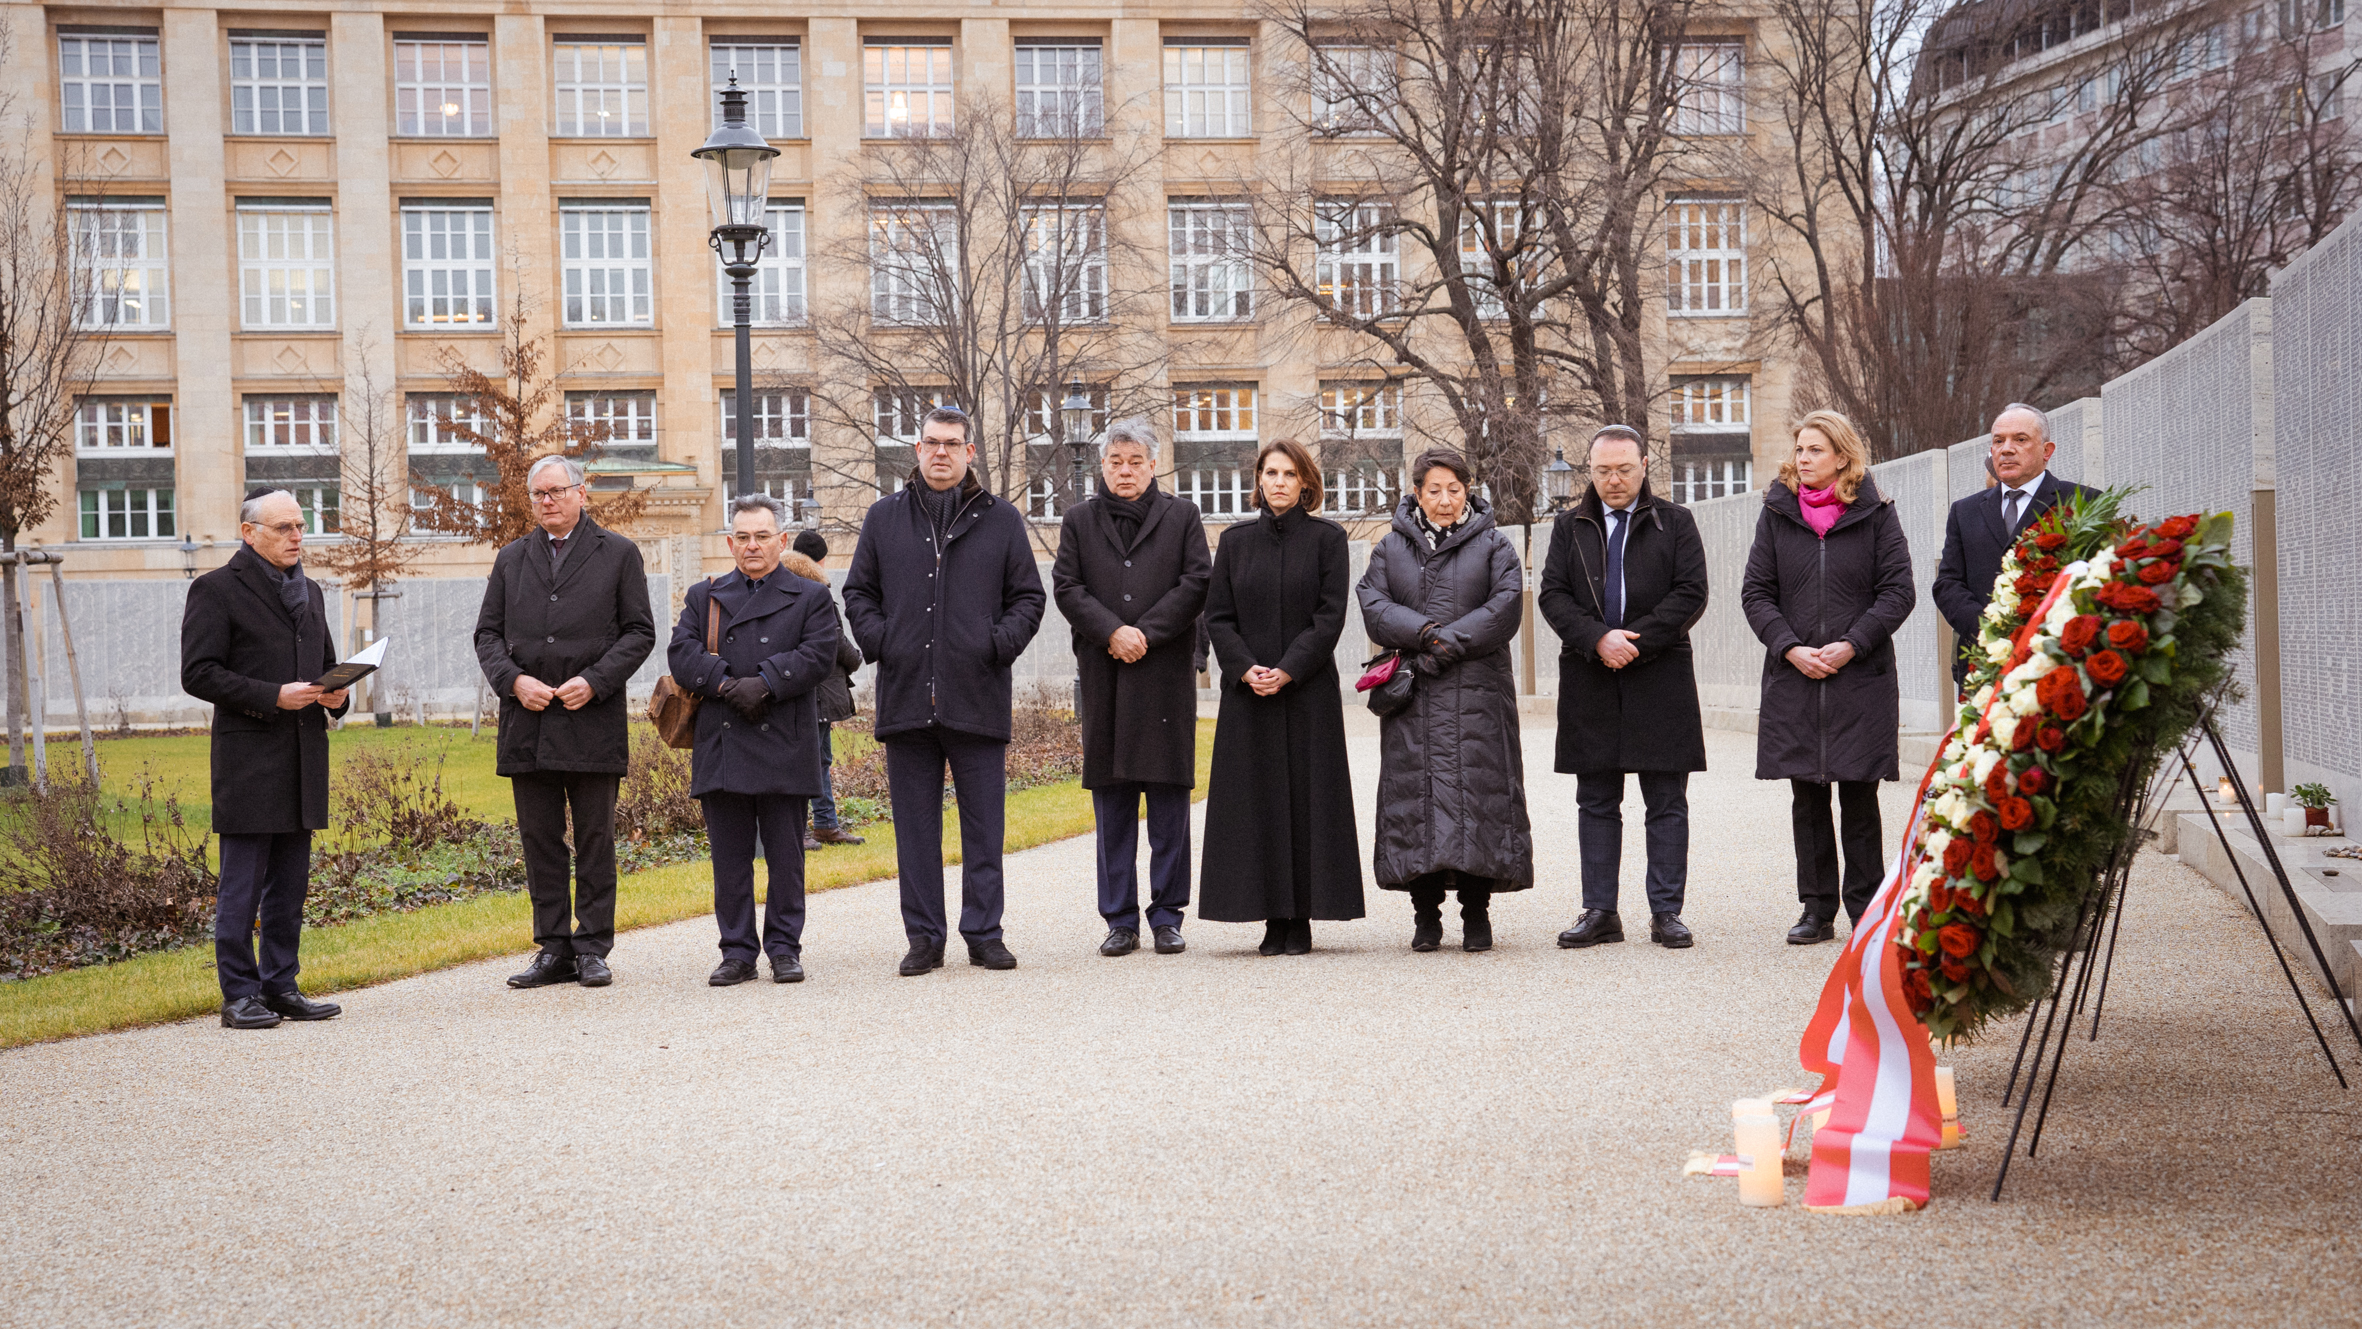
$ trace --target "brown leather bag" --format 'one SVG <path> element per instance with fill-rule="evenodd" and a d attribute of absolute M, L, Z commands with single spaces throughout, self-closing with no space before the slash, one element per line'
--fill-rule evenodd
<path fill-rule="evenodd" d="M 657 681 L 648 704 L 648 717 L 666 746 L 677 749 L 693 749 L 696 737 L 695 717 L 702 699 L 682 688 L 668 672 Z M 709 581 L 709 608 L 706 644 L 709 654 L 718 654 L 719 620 L 719 604 L 711 598 Z"/>

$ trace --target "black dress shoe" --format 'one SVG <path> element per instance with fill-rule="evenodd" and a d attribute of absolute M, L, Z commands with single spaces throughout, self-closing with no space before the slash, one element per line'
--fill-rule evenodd
<path fill-rule="evenodd" d="M 1493 945 L 1493 937 L 1488 912 L 1470 913 L 1463 911 L 1463 950 L 1467 952 L 1478 952 L 1489 951 Z"/>
<path fill-rule="evenodd" d="M 1694 943 L 1693 935 L 1676 913 L 1660 912 L 1652 914 L 1651 931 L 1651 940 L 1663 947 L 1676 949 L 1691 947 Z"/>
<path fill-rule="evenodd" d="M 1262 956 L 1271 957 L 1281 955 L 1286 948 L 1291 920 L 1281 919 L 1267 920 L 1265 934 L 1257 949 Z"/>
<path fill-rule="evenodd" d="M 774 955 L 771 959 L 772 980 L 776 983 L 798 983 L 805 980 L 805 972 L 800 963 L 800 957 Z"/>
<path fill-rule="evenodd" d="M 1833 919 L 1820 917 L 1807 907 L 1798 921 L 1786 934 L 1787 943 L 1791 945 L 1808 945 L 1833 940 L 1835 936 Z"/>
<path fill-rule="evenodd" d="M 1557 941 L 1560 948 L 1582 948 L 1609 942 L 1621 942 L 1625 940 L 1618 913 L 1606 910 L 1584 909 L 1573 926 L 1558 935 Z"/>
<path fill-rule="evenodd" d="M 333 1003 L 314 1001 L 306 997 L 299 991 L 292 991 L 281 993 L 264 993 L 260 999 L 267 1008 L 288 1020 L 303 1021 L 327 1020 L 341 1014 L 341 1006 Z"/>
<path fill-rule="evenodd" d="M 1013 970 L 1017 965 L 1016 959 L 1000 938 L 980 941 L 969 941 L 967 945 L 971 965 L 992 970 Z"/>
<path fill-rule="evenodd" d="M 264 1004 L 263 1000 L 256 995 L 227 1001 L 222 1006 L 220 1019 L 223 1027 L 238 1029 L 262 1029 L 275 1027 L 281 1023 L 284 1017 Z"/>
<path fill-rule="evenodd" d="M 1153 928 L 1154 942 L 1154 949 L 1157 954 L 1176 954 L 1184 952 L 1187 945 L 1178 925 L 1160 925 Z"/>
<path fill-rule="evenodd" d="M 1099 954 L 1106 957 L 1117 957 L 1134 953 L 1140 947 L 1137 930 L 1122 928 L 1113 928 L 1099 947 Z"/>
<path fill-rule="evenodd" d="M 578 974 L 576 960 L 570 955 L 560 955 L 544 951 L 536 954 L 526 970 L 509 978 L 506 985 L 516 989 L 528 989 L 576 981 Z"/>
<path fill-rule="evenodd" d="M 582 987 L 602 987 L 612 984 L 613 974 L 604 957 L 584 954 L 576 957 L 577 980 Z"/>
<path fill-rule="evenodd" d="M 921 976 L 944 965 L 944 947 L 942 942 L 923 939 L 914 939 L 899 965 L 898 972 L 900 976 Z"/>
<path fill-rule="evenodd" d="M 1284 952 L 1289 955 L 1302 955 L 1310 953 L 1312 949 L 1312 939 L 1309 919 L 1296 919 L 1290 921 Z"/>
<path fill-rule="evenodd" d="M 708 981 L 710 986 L 723 987 L 741 984 L 753 979 L 758 975 L 755 965 L 749 960 L 730 958 L 724 960 L 710 975 Z"/>

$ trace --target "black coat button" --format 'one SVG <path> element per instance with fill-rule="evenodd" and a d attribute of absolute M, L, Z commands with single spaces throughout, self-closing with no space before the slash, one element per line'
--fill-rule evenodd
<path fill-rule="evenodd" d="M 1126 593 L 1123 597 L 1123 601 L 1129 602 L 1133 599 L 1132 595 Z"/>
<path fill-rule="evenodd" d="M 559 599 L 558 595 L 552 593 L 549 598 L 551 602 L 555 602 Z"/>
<path fill-rule="evenodd" d="M 766 636 L 758 639 L 760 644 L 768 644 L 768 637 Z"/>
<path fill-rule="evenodd" d="M 550 643 L 554 644 L 555 639 L 553 634 L 545 637 L 545 643 Z"/>
<path fill-rule="evenodd" d="M 1133 562 L 1129 560 L 1125 560 L 1123 566 L 1129 568 L 1133 566 Z M 553 599 L 555 598 L 553 595 Z"/>

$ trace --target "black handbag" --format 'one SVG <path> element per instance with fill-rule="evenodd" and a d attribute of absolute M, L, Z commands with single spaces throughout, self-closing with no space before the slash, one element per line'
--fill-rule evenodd
<path fill-rule="evenodd" d="M 1408 659 L 1399 652 L 1395 652 L 1389 657 L 1380 657 L 1370 662 L 1374 667 L 1388 662 L 1393 666 L 1381 680 L 1366 688 L 1366 704 L 1372 713 L 1382 718 L 1394 715 L 1407 708 L 1413 699 L 1416 677 Z M 1365 680 L 1375 673 L 1374 669 L 1364 675 Z"/>

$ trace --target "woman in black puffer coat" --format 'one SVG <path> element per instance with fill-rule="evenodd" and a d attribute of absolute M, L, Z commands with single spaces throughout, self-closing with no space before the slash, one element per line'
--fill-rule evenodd
<path fill-rule="evenodd" d="M 1377 646 L 1399 650 L 1418 677 L 1410 706 L 1383 720 L 1374 868 L 1381 887 L 1410 893 L 1416 914 L 1412 949 L 1432 952 L 1441 941 L 1441 907 L 1447 889 L 1458 889 L 1465 951 L 1483 951 L 1493 944 L 1488 909 L 1491 895 L 1532 885 L 1532 844 L 1525 804 L 1516 681 L 1508 649 L 1522 618 L 1522 568 L 1485 501 L 1472 495 L 1470 466 L 1458 452 L 1437 448 L 1421 455 L 1411 468 L 1412 491 L 1398 504 L 1391 532 L 1374 548 L 1358 593 L 1367 633 Z"/>
<path fill-rule="evenodd" d="M 1844 817 L 1842 904 L 1857 923 L 1883 877 L 1885 860 L 1876 784 L 1898 778 L 1899 683 L 1892 637 L 1912 611 L 1915 599 L 1910 553 L 1899 519 L 1868 473 L 1867 449 L 1849 420 L 1835 412 L 1817 410 L 1797 425 L 1793 456 L 1767 491 L 1742 589 L 1742 605 L 1750 625 L 1766 647 L 1758 726 L 1758 779 L 1790 779 L 1801 918 L 1787 935 L 1791 945 L 1830 940 L 1840 899 L 1839 841 L 1830 811 L 1833 785 Z"/>

